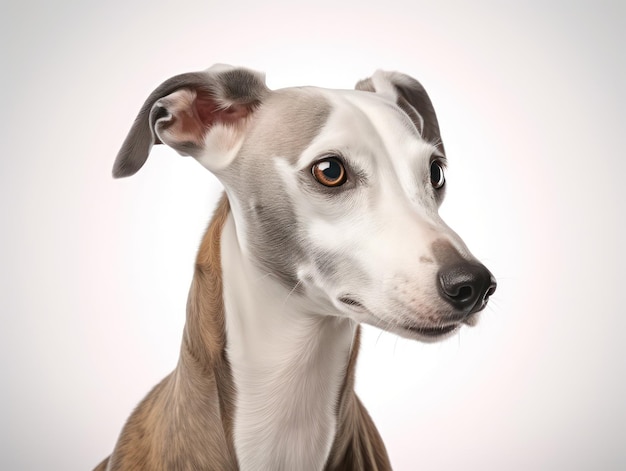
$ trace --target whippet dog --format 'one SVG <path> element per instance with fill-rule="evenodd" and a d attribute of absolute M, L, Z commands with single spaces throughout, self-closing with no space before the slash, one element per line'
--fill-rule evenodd
<path fill-rule="evenodd" d="M 153 389 L 130 416 L 113 451 L 96 470 L 391 470 L 384 444 L 371 419 L 354 392 L 354 373 L 362 322 L 407 338 L 430 342 L 451 336 L 464 324 L 473 325 L 496 287 L 495 279 L 437 214 L 445 192 L 446 157 L 434 109 L 423 87 L 414 79 L 400 73 L 379 71 L 350 90 L 332 90 L 309 87 L 268 90 L 262 74 L 247 69 L 218 65 L 206 71 L 175 76 L 158 87 L 143 105 L 116 159 L 114 177 L 128 177 L 142 168 L 153 144 L 166 144 L 182 154 L 191 156 L 219 178 L 225 191 L 200 246 L 190 291 L 179 362 L 175 370 Z"/>

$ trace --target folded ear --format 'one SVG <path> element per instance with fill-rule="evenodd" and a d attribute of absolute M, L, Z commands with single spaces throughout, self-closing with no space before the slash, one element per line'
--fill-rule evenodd
<path fill-rule="evenodd" d="M 373 92 L 381 94 L 396 102 L 399 107 L 409 116 L 424 139 L 430 143 L 437 146 L 441 153 L 445 155 L 444 148 L 435 111 L 430 99 L 423 86 L 415 79 L 407 75 L 397 72 L 389 72 L 378 70 L 370 78 L 359 81 L 356 86 L 357 90 Z"/>
<path fill-rule="evenodd" d="M 242 68 L 219 65 L 202 72 L 187 73 L 170 78 L 154 90 L 144 103 L 117 156 L 112 175 L 117 178 L 133 175 L 143 166 L 153 145 L 163 143 L 175 149 L 182 155 L 191 155 L 211 170 L 224 165 L 227 158 L 242 140 L 248 118 L 261 103 L 264 97 L 269 91 L 265 84 L 263 74 Z"/>

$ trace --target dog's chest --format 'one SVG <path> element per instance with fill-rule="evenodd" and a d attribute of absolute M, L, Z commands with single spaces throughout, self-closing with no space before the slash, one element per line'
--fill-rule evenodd
<path fill-rule="evenodd" d="M 341 384 L 341 375 L 344 368 L 338 360 L 332 364 L 320 362 L 318 358 L 311 358 L 318 364 L 290 365 L 288 360 L 280 366 L 258 361 L 253 367 L 233 363 L 232 370 L 236 393 L 234 442 L 241 470 L 262 469 L 322 469 L 328 457 L 335 435 L 337 422 L 335 408 Z"/>

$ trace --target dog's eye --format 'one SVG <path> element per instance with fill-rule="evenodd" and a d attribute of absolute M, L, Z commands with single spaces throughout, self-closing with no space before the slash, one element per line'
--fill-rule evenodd
<path fill-rule="evenodd" d="M 436 189 L 441 189 L 445 184 L 445 179 L 443 167 L 441 163 L 436 160 L 431 163 L 430 170 L 430 177 L 432 186 Z"/>
<path fill-rule="evenodd" d="M 336 187 L 345 183 L 347 179 L 346 171 L 343 164 L 338 158 L 332 157 L 328 157 L 314 164 L 312 170 L 313 175 L 318 182 L 327 187 Z"/>

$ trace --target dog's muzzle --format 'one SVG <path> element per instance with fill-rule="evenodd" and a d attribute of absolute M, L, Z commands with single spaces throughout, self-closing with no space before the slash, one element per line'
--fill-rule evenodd
<path fill-rule="evenodd" d="M 490 296 L 495 292 L 497 285 L 495 278 L 485 266 L 477 262 L 462 262 L 440 268 L 438 275 L 438 286 L 440 294 L 455 310 L 455 320 L 461 321 L 471 315 L 483 309 L 486 305 Z"/>

